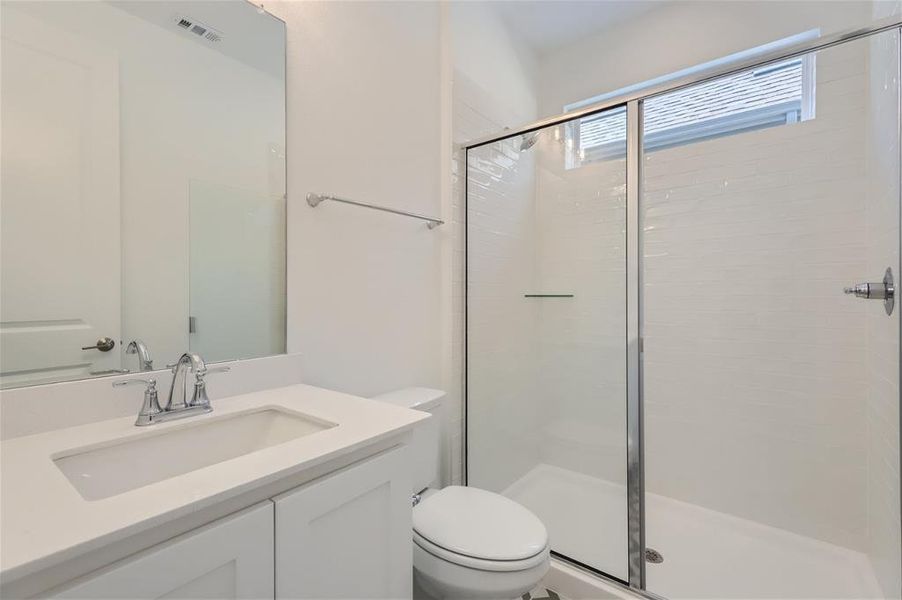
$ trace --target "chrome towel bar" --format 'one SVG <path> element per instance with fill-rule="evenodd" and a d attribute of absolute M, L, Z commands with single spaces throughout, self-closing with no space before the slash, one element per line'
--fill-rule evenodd
<path fill-rule="evenodd" d="M 318 206 L 322 201 L 326 200 L 348 204 L 352 205 L 414 218 L 426 221 L 428 229 L 433 229 L 438 226 L 444 224 L 443 220 L 415 213 L 395 209 L 338 197 L 322 194 L 312 193 L 308 193 L 307 198 L 307 203 L 312 207 Z"/>

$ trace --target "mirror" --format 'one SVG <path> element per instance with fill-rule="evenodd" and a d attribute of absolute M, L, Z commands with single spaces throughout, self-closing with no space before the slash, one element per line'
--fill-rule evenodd
<path fill-rule="evenodd" d="M 245 0 L 115 1 L 4 1 L 0 7 L 2 99 L 0 230 L 0 386 L 11 387 L 163 368 L 189 349 L 212 362 L 285 353 L 285 24 Z"/>

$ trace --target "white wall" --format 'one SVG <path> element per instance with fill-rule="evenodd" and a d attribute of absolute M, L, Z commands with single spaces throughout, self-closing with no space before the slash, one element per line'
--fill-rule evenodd
<path fill-rule="evenodd" d="M 327 202 L 314 209 L 304 202 L 307 192 L 321 192 L 435 216 L 442 212 L 440 183 L 448 168 L 440 162 L 442 143 L 450 143 L 441 129 L 441 12 L 438 3 L 374 2 L 265 2 L 266 9 L 287 23 L 288 175 L 288 349 L 304 355 L 304 378 L 308 383 L 367 396 L 410 385 L 441 386 L 442 333 L 441 318 L 442 243 L 451 233 L 448 226 L 429 231 L 423 221 Z"/>
<path fill-rule="evenodd" d="M 460 74 L 467 78 L 472 85 L 485 91 L 495 106 L 501 109 L 503 126 L 516 126 L 534 119 L 537 109 L 536 70 L 537 66 L 536 57 L 523 41 L 512 35 L 488 2 L 452 2 L 449 8 L 450 41 L 456 80 Z"/>
<path fill-rule="evenodd" d="M 825 34 L 843 30 L 871 21 L 871 3 L 862 1 L 828 0 L 790 0 L 775 2 L 744 0 L 715 2 L 690 0 L 679 0 L 666 3 L 614 28 L 575 42 L 539 59 L 539 112 L 542 117 L 561 113 L 565 105 L 651 79 L 817 28 Z"/>

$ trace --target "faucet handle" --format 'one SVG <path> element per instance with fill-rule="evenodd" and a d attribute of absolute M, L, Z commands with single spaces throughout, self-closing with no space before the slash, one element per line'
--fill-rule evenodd
<path fill-rule="evenodd" d="M 195 373 L 196 379 L 192 396 L 189 406 L 199 406 L 210 407 L 210 402 L 206 389 L 205 376 L 211 374 L 225 373 L 231 371 L 231 367 L 223 366 L 224 367 L 209 368 L 202 372 Z"/>
<path fill-rule="evenodd" d="M 142 426 L 149 425 L 155 422 L 155 417 L 163 412 L 159 404 L 155 379 L 129 379 L 111 383 L 113 387 L 121 387 L 136 384 L 142 384 L 146 385 L 143 403 L 135 423 L 136 426 Z"/>

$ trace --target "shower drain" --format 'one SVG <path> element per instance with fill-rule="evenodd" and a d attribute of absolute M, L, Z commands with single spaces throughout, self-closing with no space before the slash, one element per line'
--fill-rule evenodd
<path fill-rule="evenodd" d="M 648 563 L 658 564 L 662 563 L 664 559 L 662 554 L 656 550 L 652 548 L 646 548 L 645 553 L 645 558 Z"/>

